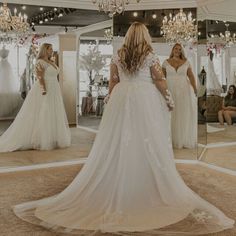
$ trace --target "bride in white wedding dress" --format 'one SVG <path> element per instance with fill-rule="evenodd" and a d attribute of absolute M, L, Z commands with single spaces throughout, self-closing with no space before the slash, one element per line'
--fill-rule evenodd
<path fill-rule="evenodd" d="M 175 108 L 171 116 L 171 121 L 172 141 L 175 148 L 197 148 L 197 91 L 196 82 L 189 62 L 184 55 L 184 51 L 181 44 L 177 43 L 173 46 L 169 59 L 165 60 L 162 66 L 163 67 L 163 71 L 166 77 L 168 86 L 173 97 L 175 104 Z"/>
<path fill-rule="evenodd" d="M 57 147 L 62 148 L 70 146 L 71 137 L 60 88 L 57 78 L 59 70 L 57 66 L 50 60 L 52 53 L 52 44 L 43 44 L 40 49 L 36 66 L 36 72 L 37 80 L 28 94 L 20 111 L 11 125 L 0 138 L 0 152 L 9 152 L 17 150 L 35 149 L 46 150 L 57 148 Z"/>
<path fill-rule="evenodd" d="M 17 216 L 26 221 L 46 227 L 55 231 L 79 235 L 99 235 L 103 233 L 110 233 L 116 235 L 194 235 L 219 231 L 233 227 L 234 221 L 225 216 L 220 210 L 201 198 L 186 186 L 176 170 L 169 133 L 170 111 L 173 106 L 158 59 L 152 52 L 151 39 L 147 29 L 143 24 L 136 22 L 131 25 L 126 35 L 123 46 L 113 58 L 109 88 L 110 97 L 107 104 L 95 142 L 84 167 L 71 184 L 62 192 L 55 196 L 40 200 L 24 203 L 14 207 L 14 211 Z"/>

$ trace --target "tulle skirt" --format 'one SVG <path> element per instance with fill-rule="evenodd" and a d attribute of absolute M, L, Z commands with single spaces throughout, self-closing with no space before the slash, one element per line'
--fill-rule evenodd
<path fill-rule="evenodd" d="M 100 233 L 110 233 L 117 235 L 196 235 L 212 232 L 216 232 L 233 227 L 234 221 L 225 216 L 220 210 L 201 198 L 186 186 L 176 170 L 173 155 L 172 146 L 170 138 L 170 113 L 162 96 L 153 84 L 149 82 L 120 82 L 114 89 L 105 110 L 95 142 L 84 167 L 70 185 L 60 194 L 48 198 L 21 204 L 14 207 L 15 214 L 23 220 L 60 232 L 82 235 L 100 235 Z"/>
<path fill-rule="evenodd" d="M 47 90 L 47 94 L 43 96 L 38 82 L 35 83 L 26 98 L 19 112 L 14 121 L 4 134 L 0 138 L 0 152 L 8 152 L 18 150 L 34 149 L 47 150 L 59 147 L 62 148 L 70 146 L 71 139 L 70 132 L 62 98 L 59 85 L 56 79 L 50 81 L 46 81 Z"/>

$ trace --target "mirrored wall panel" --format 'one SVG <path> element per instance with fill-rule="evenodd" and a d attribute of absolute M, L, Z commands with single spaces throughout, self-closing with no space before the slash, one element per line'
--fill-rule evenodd
<path fill-rule="evenodd" d="M 175 45 L 172 38 L 164 37 L 164 30 L 168 31 L 168 28 L 163 29 L 163 24 L 171 17 L 175 16 L 179 13 L 180 9 L 160 9 L 156 10 L 128 11 L 121 15 L 114 17 L 114 37 L 113 41 L 114 55 L 121 46 L 125 35 L 130 25 L 136 21 L 144 23 L 148 28 L 152 38 L 154 51 L 157 55 L 164 70 L 166 70 L 166 74 L 167 82 L 175 100 L 175 107 L 172 113 L 172 140 L 176 159 L 197 160 L 197 142 L 198 144 L 197 135 L 198 126 L 197 117 L 197 97 L 194 93 L 192 81 L 197 81 L 200 69 L 198 68 L 197 45 L 196 41 L 189 43 L 182 43 L 183 54 L 185 55 L 185 59 L 180 62 L 177 69 L 175 63 L 172 57 L 171 53 Z M 196 21 L 196 8 L 191 8 L 182 10 L 187 14 L 190 14 Z M 187 72 L 189 68 L 191 68 L 193 76 L 189 78 Z"/>
<path fill-rule="evenodd" d="M 108 94 L 108 90 L 110 71 L 110 64 L 113 53 L 112 37 L 108 35 L 109 31 L 111 35 L 111 27 L 87 33 L 81 35 L 80 39 L 79 48 L 79 77 L 78 86 L 79 94 L 78 101 L 79 99 L 78 122 L 78 126 L 87 128 L 97 131 L 103 114 L 105 106 L 104 99 Z"/>
<path fill-rule="evenodd" d="M 235 146 L 236 142 L 236 86 L 235 88 L 236 82 L 236 40 L 235 36 L 236 30 L 236 22 L 229 22 L 218 20 L 206 20 L 207 38 L 207 65 L 205 69 L 207 74 L 206 114 L 207 128 L 207 150 L 203 160 L 207 163 L 230 169 L 236 170 L 236 164 L 235 160 L 236 150 Z"/>

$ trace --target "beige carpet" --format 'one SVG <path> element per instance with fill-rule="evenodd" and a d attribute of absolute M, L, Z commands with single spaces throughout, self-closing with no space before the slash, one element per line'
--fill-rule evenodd
<path fill-rule="evenodd" d="M 16 217 L 11 210 L 11 206 L 17 204 L 28 201 L 44 198 L 61 192 L 72 180 L 76 175 L 80 169 L 80 166 L 75 166 L 71 167 L 67 167 L 53 168 L 23 172 L 3 174 L 0 175 L 0 236 L 54 236 L 59 235 L 45 230 L 42 228 L 32 225 L 21 220 Z M 186 182 L 192 189 L 207 200 L 215 205 L 226 213 L 231 218 L 236 219 L 236 177 L 231 176 L 224 174 L 198 166 L 192 165 L 178 165 L 178 169 Z M 212 236 L 236 236 L 236 228 L 215 234 L 209 234 Z"/>
<path fill-rule="evenodd" d="M 236 145 L 234 145 L 232 146 L 220 147 L 208 148 L 204 154 L 204 158 L 202 160 L 207 163 L 221 167 L 236 171 Z"/>
<path fill-rule="evenodd" d="M 35 150 L 23 151 L 19 151 L 7 153 L 0 153 L 0 168 L 5 167 L 10 167 L 25 166 L 37 164 L 56 162 L 64 161 L 73 160 L 80 158 L 87 157 L 88 154 L 92 146 L 95 136 L 95 134 L 81 129 L 75 128 L 71 128 L 72 138 L 72 144 L 69 148 L 61 149 L 57 149 L 49 151 L 39 151 Z"/>
<path fill-rule="evenodd" d="M 225 130 L 217 132 L 209 133 L 207 133 L 207 142 L 208 144 L 212 143 L 223 142 L 236 142 L 236 125 L 234 125 L 228 126 L 226 125 L 224 126 Z M 213 127 L 218 127 L 223 128 L 218 125 L 219 124 L 210 123 L 208 124 L 212 126 Z"/>

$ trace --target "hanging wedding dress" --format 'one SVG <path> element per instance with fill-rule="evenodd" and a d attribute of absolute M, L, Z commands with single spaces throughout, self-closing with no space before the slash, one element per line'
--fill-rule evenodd
<path fill-rule="evenodd" d="M 114 62 L 118 67 L 120 81 L 114 88 L 110 99 L 106 107 L 95 142 L 84 167 L 71 184 L 60 194 L 41 200 L 29 202 L 15 206 L 14 211 L 16 215 L 26 221 L 43 226 L 56 231 L 80 235 L 96 235 L 102 232 L 109 232 L 115 235 L 138 235 L 142 236 L 155 235 L 196 235 L 210 232 L 214 232 L 233 227 L 234 221 L 225 216 L 220 210 L 201 198 L 190 189 L 186 185 L 179 175 L 175 166 L 172 148 L 170 142 L 169 129 L 170 115 L 165 100 L 153 83 L 150 73 L 150 67 L 158 62 L 155 56 L 150 55 L 134 77 L 124 73 L 117 57 L 114 58 Z"/>
<path fill-rule="evenodd" d="M 45 70 L 44 77 L 47 90 L 47 95 L 42 95 L 39 81 L 36 81 L 29 92 L 22 107 L 14 121 L 4 134 L 0 138 L 0 152 L 8 152 L 18 150 L 34 149 L 47 150 L 53 149 L 58 147 L 62 148 L 70 146 L 71 137 L 62 97 L 59 84 L 57 80 L 57 77 L 59 69 L 40 59 L 36 64 Z"/>
<path fill-rule="evenodd" d="M 208 64 L 207 81 L 207 95 L 216 95 L 220 96 L 223 91 L 222 87 L 221 86 L 218 78 L 215 72 L 214 67 L 213 61 L 208 56 Z"/>
<path fill-rule="evenodd" d="M 166 59 L 163 64 L 163 68 L 166 68 L 166 73 L 167 81 L 169 89 L 172 94 L 175 104 L 175 108 L 171 115 L 171 129 L 173 146 L 176 148 L 196 148 L 197 144 L 197 99 L 194 93 L 194 91 L 190 83 L 189 79 L 187 75 L 187 71 L 190 66 L 189 60 L 183 64 L 176 70 L 173 66 L 172 67 Z"/>
<path fill-rule="evenodd" d="M 7 50 L 4 45 L 3 47 L 0 51 L 0 116 L 1 118 L 5 117 L 14 116 L 18 111 L 23 101 L 21 97 L 20 98 L 19 87 L 19 83 L 15 77 L 12 68 L 11 64 L 9 63 L 7 57 L 8 59 L 9 50 Z"/>

